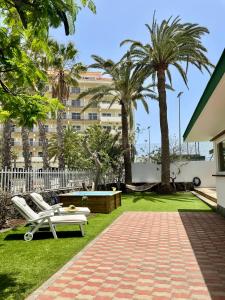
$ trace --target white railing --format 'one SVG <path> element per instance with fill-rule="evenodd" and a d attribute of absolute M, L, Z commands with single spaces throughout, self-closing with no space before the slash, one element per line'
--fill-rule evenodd
<path fill-rule="evenodd" d="M 44 170 L 36 169 L 26 170 L 22 169 L 16 170 L 12 170 L 2 169 L 0 172 L 0 190 L 6 191 L 12 194 L 24 193 L 34 191 L 54 190 L 65 189 L 77 189 L 82 188 L 82 183 L 85 183 L 86 186 L 90 186 L 94 180 L 94 176 L 93 171 L 89 170 L 66 170 L 62 171 L 56 170 Z M 114 174 L 109 174 L 103 178 L 102 183 L 106 184 L 109 183 L 115 182 Z"/>
<path fill-rule="evenodd" d="M 82 182 L 85 182 L 86 185 L 90 185 L 93 180 L 92 176 L 90 171 L 68 171 L 70 170 L 62 171 L 54 171 L 50 170 L 42 171 L 35 169 L 29 170 L 25 170 L 21 169 L 16 171 L 10 170 L 0 170 L 0 187 L 2 190 L 10 192 L 12 194 L 28 192 L 32 191 L 53 190 L 61 189 L 66 188 L 75 188 L 82 187 Z"/>

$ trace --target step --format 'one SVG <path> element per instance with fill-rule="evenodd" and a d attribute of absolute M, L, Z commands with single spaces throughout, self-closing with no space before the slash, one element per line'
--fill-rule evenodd
<path fill-rule="evenodd" d="M 217 207 L 217 203 L 214 202 L 216 201 L 213 201 L 203 196 L 199 193 L 195 191 L 190 192 L 202 201 L 204 202 L 213 209 L 216 209 Z"/>
<path fill-rule="evenodd" d="M 216 203 L 217 203 L 217 199 L 216 196 L 212 195 L 215 193 L 213 192 L 211 192 L 210 189 L 206 189 L 202 188 L 201 189 L 195 188 L 195 192 L 196 192 L 206 198 Z"/>

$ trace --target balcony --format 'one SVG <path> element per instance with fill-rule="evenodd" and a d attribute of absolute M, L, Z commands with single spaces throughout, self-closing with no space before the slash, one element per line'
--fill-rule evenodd
<path fill-rule="evenodd" d="M 121 110 L 121 105 L 117 103 L 114 103 L 110 108 L 110 103 L 100 103 L 99 106 L 101 109 L 109 110 L 107 109 L 113 110 L 113 109 L 117 110 Z"/>
<path fill-rule="evenodd" d="M 121 117 L 119 116 L 114 117 L 110 116 L 112 117 L 108 116 L 101 116 L 100 119 L 101 122 L 114 123 L 121 123 Z"/>

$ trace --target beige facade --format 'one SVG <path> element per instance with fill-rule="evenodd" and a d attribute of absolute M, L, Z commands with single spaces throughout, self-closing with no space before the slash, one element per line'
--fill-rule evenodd
<path fill-rule="evenodd" d="M 84 131 L 89 125 L 98 124 L 105 128 L 110 128 L 114 134 L 115 133 L 121 130 L 121 109 L 119 104 L 113 104 L 110 108 L 110 99 L 106 97 L 102 102 L 97 105 L 93 106 L 82 112 L 83 108 L 89 103 L 90 97 L 86 97 L 80 100 L 76 100 L 79 93 L 89 88 L 107 84 L 113 84 L 110 78 L 103 77 L 101 73 L 97 72 L 87 72 L 82 74 L 81 78 L 79 81 L 79 87 L 70 86 L 70 94 L 69 98 L 66 102 L 65 112 L 63 121 L 65 128 L 69 126 L 78 131 Z M 30 134 L 30 144 L 31 148 L 33 165 L 39 167 L 42 163 L 42 158 L 41 160 L 42 152 L 41 141 L 39 138 L 39 131 L 38 126 L 35 126 Z M 13 147 L 18 156 L 17 162 L 21 168 L 23 165 L 22 151 L 21 128 L 15 127 L 12 136 Z M 48 120 L 45 122 L 48 139 L 54 133 L 56 133 L 56 120 L 49 115 Z M 47 86 L 46 96 L 51 96 L 51 86 Z"/>

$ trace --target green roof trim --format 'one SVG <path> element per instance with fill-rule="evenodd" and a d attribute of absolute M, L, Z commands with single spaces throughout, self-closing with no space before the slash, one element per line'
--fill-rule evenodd
<path fill-rule="evenodd" d="M 186 139 L 194 125 L 201 113 L 205 107 L 212 94 L 223 76 L 225 72 L 225 48 L 222 54 L 209 81 L 198 104 L 187 127 L 185 131 L 183 137 L 185 141 Z"/>

